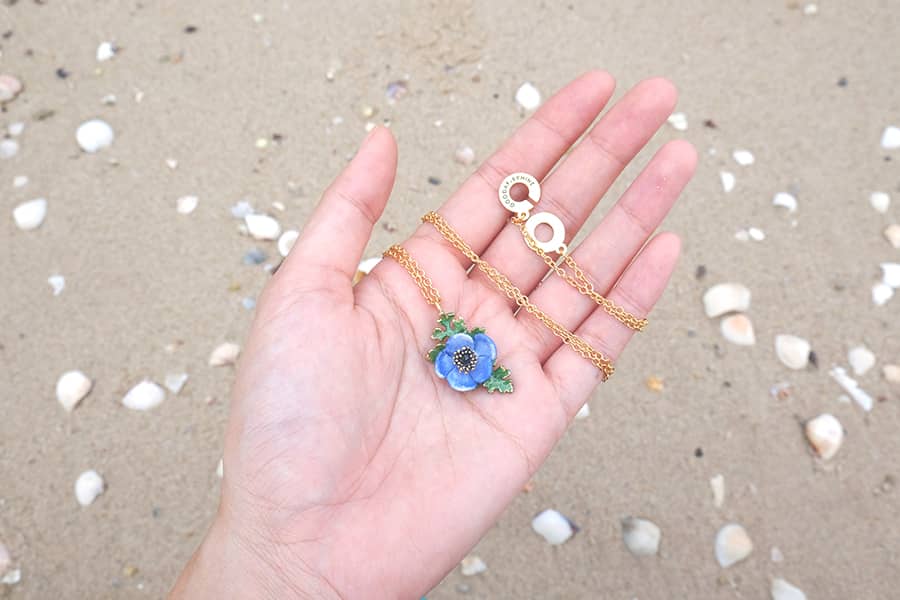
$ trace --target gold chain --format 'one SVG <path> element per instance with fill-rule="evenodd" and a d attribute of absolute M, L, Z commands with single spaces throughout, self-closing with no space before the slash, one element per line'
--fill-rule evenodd
<path fill-rule="evenodd" d="M 614 373 L 615 368 L 609 359 L 582 339 L 555 321 L 537 306 L 502 273 L 478 256 L 471 248 L 437 212 L 429 212 L 422 217 L 422 221 L 432 224 L 435 228 L 450 244 L 464 255 L 494 282 L 497 288 L 518 305 L 537 318 L 566 344 L 597 367 L 603 374 L 604 381 Z M 419 281 L 416 275 L 409 271 L 413 278 Z M 428 298 L 424 288 L 420 285 L 424 295 Z"/>
<path fill-rule="evenodd" d="M 574 276 L 570 274 L 564 269 L 548 254 L 538 246 L 536 241 L 527 231 L 524 218 L 514 217 L 511 222 L 519 227 L 526 245 L 544 261 L 546 265 L 583 295 L 590 297 L 609 314 L 628 327 L 637 331 L 642 331 L 648 323 L 647 319 L 636 317 L 597 292 L 592 283 L 564 246 L 560 248 L 560 252 L 566 265 L 572 269 Z"/>
<path fill-rule="evenodd" d="M 408 252 L 404 247 L 395 244 L 388 248 L 383 254 L 383 256 L 392 258 L 400 264 L 410 275 L 415 281 L 427 303 L 432 305 L 437 309 L 439 313 L 443 313 L 440 303 L 441 298 L 439 293 L 428 276 L 426 275 L 417 262 Z"/>

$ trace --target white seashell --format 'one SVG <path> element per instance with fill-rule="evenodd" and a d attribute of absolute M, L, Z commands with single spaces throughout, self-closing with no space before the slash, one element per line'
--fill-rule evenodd
<path fill-rule="evenodd" d="M 268 215 L 262 214 L 247 214 L 244 218 L 249 234 L 254 238 L 260 240 L 277 240 L 281 233 L 281 227 L 277 220 Z"/>
<path fill-rule="evenodd" d="M 585 402 L 577 412 L 575 416 L 575 420 L 582 420 L 586 418 L 590 415 L 590 410 L 589 403 Z"/>
<path fill-rule="evenodd" d="M 96 52 L 96 60 L 99 62 L 107 61 L 113 58 L 116 54 L 118 50 L 112 42 L 103 42 L 98 45 Z"/>
<path fill-rule="evenodd" d="M 25 128 L 25 122 L 16 122 L 9 124 L 7 130 L 10 136 L 14 137 L 18 137 L 24 132 Z"/>
<path fill-rule="evenodd" d="M 108 106 L 112 106 L 116 105 L 117 101 L 117 96 L 111 93 L 103 96 L 100 100 L 101 104 Z"/>
<path fill-rule="evenodd" d="M 773 198 L 773 205 L 786 208 L 791 213 L 796 213 L 798 204 L 796 197 L 789 193 L 785 192 L 777 192 Z"/>
<path fill-rule="evenodd" d="M 723 337 L 727 340 L 737 345 L 746 346 L 750 346 L 755 345 L 755 335 L 751 321 L 745 314 L 735 314 L 722 319 L 720 326 Z"/>
<path fill-rule="evenodd" d="M 216 347 L 212 352 L 208 361 L 209 366 L 216 367 L 230 365 L 235 363 L 240 353 L 240 345 L 230 342 L 225 342 Z"/>
<path fill-rule="evenodd" d="M 876 357 L 870 350 L 863 346 L 859 346 L 851 349 L 848 353 L 848 361 L 855 375 L 861 376 L 868 372 L 874 365 L 876 361 Z"/>
<path fill-rule="evenodd" d="M 784 561 L 784 556 L 782 551 L 777 547 L 772 546 L 770 553 L 770 560 L 774 563 L 780 563 Z"/>
<path fill-rule="evenodd" d="M 278 239 L 277 245 L 279 252 L 283 257 L 287 257 L 299 236 L 299 232 L 296 230 L 287 230 Z"/>
<path fill-rule="evenodd" d="M 221 479 L 224 477 L 224 460 L 220 458 L 220 459 L 217 464 L 216 471 L 217 476 Z"/>
<path fill-rule="evenodd" d="M 881 263 L 882 275 L 882 283 L 895 289 L 900 288 L 900 263 Z"/>
<path fill-rule="evenodd" d="M 884 131 L 881 138 L 881 146 L 885 149 L 896 149 L 900 148 L 900 128 L 893 126 L 887 126 Z"/>
<path fill-rule="evenodd" d="M 882 372 L 885 380 L 891 383 L 900 383 L 900 365 L 887 364 L 882 367 Z"/>
<path fill-rule="evenodd" d="M 473 149 L 468 146 L 461 146 L 455 151 L 454 160 L 459 164 L 467 166 L 472 164 L 475 159 L 475 154 Z"/>
<path fill-rule="evenodd" d="M 186 373 L 175 373 L 173 374 L 167 374 L 164 379 L 164 385 L 168 390 L 177 395 L 183 388 L 190 376 Z"/>
<path fill-rule="evenodd" d="M 460 571 L 463 576 L 473 576 L 487 571 L 487 564 L 479 557 L 471 554 L 463 559 L 460 564 Z"/>
<path fill-rule="evenodd" d="M 177 198 L 176 202 L 176 209 L 178 213 L 186 215 L 192 213 L 198 205 L 200 199 L 196 196 L 191 195 L 188 195 Z"/>
<path fill-rule="evenodd" d="M 279 201 L 273 201 L 272 203 L 272 207 L 279 211 L 283 212 L 287 209 L 284 203 Z"/>
<path fill-rule="evenodd" d="M 532 529 L 543 537 L 550 545 L 559 545 L 564 543 L 575 533 L 575 529 L 572 524 L 567 518 L 557 511 L 552 509 L 546 509 L 535 517 L 532 522 Z"/>
<path fill-rule="evenodd" d="M 80 474 L 75 484 L 75 495 L 78 502 L 81 506 L 86 507 L 93 503 L 96 498 L 104 492 L 105 488 L 105 483 L 102 477 L 94 470 L 89 470 Z"/>
<path fill-rule="evenodd" d="M 829 460 L 834 457 L 842 445 L 844 434 L 843 428 L 837 418 L 830 414 L 825 413 L 808 421 L 805 426 L 805 433 L 809 443 L 820 457 L 824 460 Z"/>
<path fill-rule="evenodd" d="M 18 94 L 22 91 L 23 86 L 20 80 L 14 76 L 7 74 L 0 74 L 0 103 L 5 103 L 15 99 Z"/>
<path fill-rule="evenodd" d="M 734 188 L 736 183 L 736 179 L 733 173 L 726 171 L 722 171 L 720 174 L 720 178 L 723 189 L 726 193 L 731 192 Z"/>
<path fill-rule="evenodd" d="M 93 382 L 89 377 L 79 370 L 73 370 L 65 373 L 59 378 L 56 387 L 56 392 L 57 400 L 67 412 L 71 412 L 92 389 Z"/>
<path fill-rule="evenodd" d="M 104 121 L 99 119 L 92 119 L 81 124 L 76 131 L 76 139 L 78 144 L 82 150 L 88 153 L 95 153 L 102 149 L 109 147 L 114 139 L 114 133 L 112 127 Z"/>
<path fill-rule="evenodd" d="M 22 175 L 18 175 L 13 178 L 13 188 L 21 188 L 28 184 L 29 180 L 28 176 Z"/>
<path fill-rule="evenodd" d="M 864 391 L 859 386 L 855 379 L 849 376 L 843 368 L 836 366 L 829 370 L 829 374 L 851 397 L 863 410 L 868 411 L 872 409 L 874 402 L 872 398 Z"/>
<path fill-rule="evenodd" d="M 527 111 L 535 110 L 541 103 L 541 95 L 537 88 L 529 82 L 524 82 L 519 88 L 516 93 L 515 98 L 516 102 L 524 109 Z"/>
<path fill-rule="evenodd" d="M 47 200 L 42 197 L 19 204 L 13 211 L 13 217 L 16 224 L 21 230 L 33 230 L 39 227 L 43 222 L 47 213 Z"/>
<path fill-rule="evenodd" d="M 19 143 L 13 139 L 2 139 L 0 142 L 0 159 L 10 159 L 17 155 L 19 151 Z"/>
<path fill-rule="evenodd" d="M 51 275 L 47 280 L 52 289 L 53 295 L 57 296 L 61 294 L 65 287 L 65 278 L 61 275 Z"/>
<path fill-rule="evenodd" d="M 747 230 L 749 238 L 755 241 L 761 241 L 765 239 L 765 234 L 760 228 L 752 227 Z"/>
<path fill-rule="evenodd" d="M 18 584 L 21 580 L 21 569 L 17 568 L 9 571 L 4 574 L 0 579 L 0 583 L 7 585 L 13 585 Z"/>
<path fill-rule="evenodd" d="M 783 579 L 779 578 L 776 578 L 772 580 L 771 591 L 772 600 L 806 600 L 807 598 L 804 592 Z"/>
<path fill-rule="evenodd" d="M 887 193 L 878 191 L 880 192 L 873 192 L 870 196 L 870 203 L 873 209 L 880 213 L 884 214 L 888 211 L 890 204 L 890 197 Z"/>
<path fill-rule="evenodd" d="M 381 257 L 373 257 L 361 261 L 357 267 L 357 271 L 352 280 L 353 286 L 360 282 L 364 276 L 371 272 L 381 261 Z"/>
<path fill-rule="evenodd" d="M 739 312 L 748 310 L 750 305 L 751 293 L 747 287 L 741 284 L 733 283 L 722 283 L 711 287 L 704 293 L 703 300 L 704 308 L 707 316 L 713 318 L 731 312 Z"/>
<path fill-rule="evenodd" d="M 688 128 L 688 123 L 687 118 L 685 113 L 681 112 L 677 112 L 670 115 L 667 120 L 668 124 L 678 131 L 686 131 Z"/>
<path fill-rule="evenodd" d="M 172 158 L 168 158 L 164 160 L 166 165 L 169 169 L 173 170 L 177 169 L 178 165 L 178 161 L 176 159 Z"/>
<path fill-rule="evenodd" d="M 892 224 L 885 228 L 883 234 L 884 236 L 894 248 L 900 248 L 900 224 Z"/>
<path fill-rule="evenodd" d="M 808 3 L 803 6 L 802 11 L 803 15 L 808 16 L 813 16 L 817 14 L 819 10 L 817 4 L 813 3 Z"/>
<path fill-rule="evenodd" d="M 743 149 L 737 149 L 733 151 L 732 155 L 735 161 L 741 166 L 749 166 L 755 163 L 755 159 L 754 155 L 750 151 Z"/>
<path fill-rule="evenodd" d="M 710 486 L 712 491 L 714 505 L 716 508 L 720 508 L 724 505 L 725 489 L 725 485 L 724 476 L 720 474 L 717 474 L 710 479 Z"/>
<path fill-rule="evenodd" d="M 0 541 L 0 575 L 5 574 L 11 564 L 11 556 L 6 546 Z"/>
<path fill-rule="evenodd" d="M 887 301 L 891 299 L 894 294 L 894 289 L 890 286 L 882 282 L 874 284 L 871 291 L 873 303 L 878 306 L 883 306 Z"/>
<path fill-rule="evenodd" d="M 165 398 L 165 391 L 157 384 L 148 380 L 143 380 L 132 388 L 123 398 L 122 402 L 124 406 L 130 409 L 142 411 L 147 411 L 152 409 L 162 403 Z"/>
<path fill-rule="evenodd" d="M 631 553 L 637 556 L 643 556 L 654 555 L 658 553 L 661 537 L 661 530 L 656 524 L 648 520 L 629 516 L 623 519 L 621 523 L 623 540 L 626 546 Z"/>
<path fill-rule="evenodd" d="M 783 334 L 775 336 L 775 347 L 776 355 L 783 364 L 789 368 L 796 370 L 800 370 L 807 367 L 811 350 L 811 345 L 807 340 L 793 335 Z"/>
<path fill-rule="evenodd" d="M 722 527 L 717 534 L 715 542 L 715 556 L 720 567 L 727 568 L 747 558 L 753 552 L 753 544 L 745 529 L 739 524 L 731 523 Z"/>

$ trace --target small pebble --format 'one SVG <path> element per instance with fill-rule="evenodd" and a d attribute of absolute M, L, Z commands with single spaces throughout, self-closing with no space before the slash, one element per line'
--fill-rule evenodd
<path fill-rule="evenodd" d="M 743 149 L 737 149 L 733 151 L 732 156 L 736 163 L 737 163 L 741 166 L 749 166 L 755 163 L 755 157 L 750 151 Z"/>
<path fill-rule="evenodd" d="M 248 265 L 258 265 L 264 263 L 267 258 L 267 254 L 262 250 L 258 248 L 253 248 L 245 253 L 242 259 L 243 264 Z"/>
<path fill-rule="evenodd" d="M 864 375 L 875 365 L 876 359 L 875 355 L 867 348 L 863 346 L 859 346 L 851 349 L 848 353 L 848 361 L 855 375 L 860 376 Z"/>
<path fill-rule="evenodd" d="M 884 131 L 881 138 L 881 145 L 884 149 L 891 150 L 900 148 L 900 128 L 893 126 L 887 126 Z"/>
<path fill-rule="evenodd" d="M 23 89 L 23 85 L 19 79 L 12 75 L 8 74 L 0 74 L 0 104 L 9 102 L 15 99 Z"/>
<path fill-rule="evenodd" d="M 254 210 L 252 206 L 249 202 L 245 200 L 241 200 L 231 207 L 230 210 L 232 216 L 237 219 L 243 219 L 247 216 L 253 214 Z"/>
<path fill-rule="evenodd" d="M 89 470 L 80 474 L 75 483 L 75 494 L 77 502 L 83 507 L 91 505 L 95 500 L 99 496 L 105 491 L 105 483 L 101 475 L 94 470 Z"/>
<path fill-rule="evenodd" d="M 804 592 L 784 579 L 776 578 L 772 580 L 770 592 L 773 600 L 806 600 L 807 598 Z"/>
<path fill-rule="evenodd" d="M 189 378 L 188 373 L 175 373 L 173 374 L 167 374 L 164 379 L 164 386 L 171 392 L 176 395 L 180 393 Z"/>
<path fill-rule="evenodd" d="M 114 133 L 112 127 L 104 121 L 99 119 L 92 119 L 81 124 L 76 131 L 76 139 L 82 150 L 88 153 L 95 153 L 102 149 L 109 147 L 114 139 Z"/>
<path fill-rule="evenodd" d="M 633 554 L 637 556 L 645 556 L 654 555 L 658 553 L 661 537 L 661 530 L 656 524 L 648 520 L 629 516 L 621 520 L 622 537 L 627 549 Z"/>
<path fill-rule="evenodd" d="M 67 79 L 71 74 L 72 73 L 63 67 L 58 67 L 55 71 L 56 76 L 60 79 Z"/>
<path fill-rule="evenodd" d="M 463 576 L 473 576 L 487 571 L 487 564 L 479 557 L 471 554 L 463 559 L 460 564 L 460 571 Z"/>
<path fill-rule="evenodd" d="M 431 177 L 428 177 L 428 183 L 432 185 L 437 186 L 441 184 L 441 180 L 438 178 L 433 176 L 429 176 Z"/>
<path fill-rule="evenodd" d="M 654 376 L 650 376 L 645 380 L 645 384 L 648 390 L 655 392 L 662 392 L 664 389 L 664 381 L 660 377 Z"/>
<path fill-rule="evenodd" d="M 745 529 L 740 524 L 730 523 L 721 528 L 717 534 L 715 542 L 715 556 L 720 567 L 727 568 L 747 558 L 753 552 L 753 544 Z"/>
<path fill-rule="evenodd" d="M 888 211 L 890 204 L 890 196 L 884 192 L 877 191 L 870 194 L 870 204 L 878 213 L 884 214 Z"/>
<path fill-rule="evenodd" d="M 837 418 L 830 414 L 825 413 L 807 421 L 804 428 L 807 440 L 820 458 L 827 461 L 834 457 L 842 445 L 844 434 L 843 428 Z"/>
<path fill-rule="evenodd" d="M 558 545 L 562 544 L 572 537 L 577 530 L 567 518 L 557 511 L 552 509 L 546 509 L 535 517 L 532 522 L 532 529 L 543 537 L 550 545 Z"/>
<path fill-rule="evenodd" d="M 461 165 L 468 166 L 474 163 L 475 157 L 474 150 L 468 146 L 462 146 L 456 149 L 454 156 L 454 160 Z"/>
<path fill-rule="evenodd" d="M 722 171 L 720 174 L 721 185 L 722 185 L 724 191 L 727 193 L 731 192 L 735 187 L 736 179 L 733 173 L 726 171 Z"/>
<path fill-rule="evenodd" d="M 674 129 L 678 131 L 686 131 L 688 128 L 688 121 L 685 113 L 681 112 L 675 112 L 670 115 L 667 120 L 668 124 Z"/>
<path fill-rule="evenodd" d="M 10 159 L 14 157 L 18 154 L 20 146 L 16 140 L 7 138 L 0 140 L 0 159 Z"/>
<path fill-rule="evenodd" d="M 216 347 L 212 352 L 208 360 L 209 366 L 217 367 L 231 365 L 235 363 L 240 353 L 240 345 L 230 342 L 225 342 Z"/>
<path fill-rule="evenodd" d="M 773 198 L 773 205 L 783 207 L 787 209 L 789 213 L 794 213 L 797 211 L 798 203 L 795 196 L 787 192 L 777 192 Z"/>
<path fill-rule="evenodd" d="M 118 50 L 116 46 L 111 42 L 103 42 L 98 45 L 96 52 L 96 60 L 99 62 L 104 62 L 112 59 L 116 54 Z"/>
<path fill-rule="evenodd" d="M 408 86 L 406 82 L 401 80 L 393 81 L 388 84 L 386 90 L 386 96 L 389 102 L 393 103 L 395 101 L 403 98 L 408 92 Z"/>
<path fill-rule="evenodd" d="M 525 111 L 532 111 L 539 107 L 541 103 L 541 94 L 535 86 L 529 82 L 524 82 L 518 89 L 515 95 L 515 100 Z"/>
<path fill-rule="evenodd" d="M 140 411 L 148 411 L 156 407 L 162 403 L 165 398 L 165 391 L 157 384 L 148 380 L 143 380 L 137 384 L 126 393 L 122 400 L 123 405 L 130 409 Z"/>
<path fill-rule="evenodd" d="M 21 230 L 26 231 L 33 230 L 39 227 L 43 222 L 47 213 L 47 200 L 43 198 L 39 198 L 19 204 L 13 211 L 13 218 L 15 223 Z"/>
<path fill-rule="evenodd" d="M 56 384 L 56 396 L 59 403 L 66 412 L 72 412 L 84 398 L 88 395 L 92 388 L 93 384 L 92 380 L 80 370 L 72 370 L 61 375 Z"/>
<path fill-rule="evenodd" d="M 241 301 L 242 307 L 247 310 L 253 310 L 256 306 L 256 300 L 251 297 L 244 297 Z"/>

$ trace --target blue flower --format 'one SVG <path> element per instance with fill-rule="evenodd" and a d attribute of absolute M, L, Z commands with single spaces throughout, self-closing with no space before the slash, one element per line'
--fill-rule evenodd
<path fill-rule="evenodd" d="M 496 346 L 490 337 L 482 333 L 478 333 L 473 336 L 465 333 L 457 333 L 448 339 L 444 348 L 435 359 L 435 372 L 440 378 L 445 379 L 453 389 L 462 392 L 472 390 L 490 378 L 492 374 L 497 353 Z"/>

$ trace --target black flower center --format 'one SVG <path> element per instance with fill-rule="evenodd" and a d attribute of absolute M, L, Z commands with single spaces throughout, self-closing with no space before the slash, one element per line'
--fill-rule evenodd
<path fill-rule="evenodd" d="M 459 371 L 463 373 L 470 373 L 476 366 L 479 358 L 472 348 L 467 347 L 463 347 L 454 352 L 452 359 L 454 364 Z"/>

